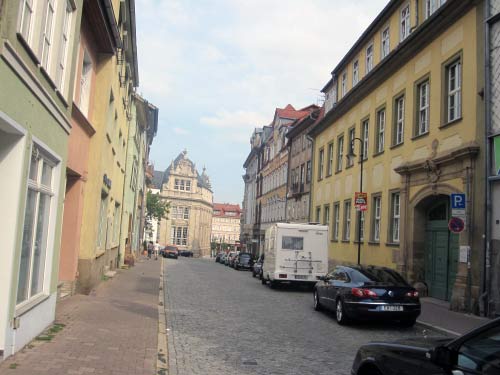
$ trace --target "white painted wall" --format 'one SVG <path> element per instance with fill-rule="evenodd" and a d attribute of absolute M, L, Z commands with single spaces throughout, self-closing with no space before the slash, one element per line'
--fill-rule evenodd
<path fill-rule="evenodd" d="M 0 194 L 0 206 L 2 210 L 0 217 L 0 249 L 2 249 L 2 260 L 0 264 L 0 350 L 7 352 L 8 343 L 7 336 L 11 318 L 15 296 L 11 295 L 15 289 L 12 284 L 12 274 L 16 244 L 16 237 L 18 233 L 19 217 L 19 205 L 21 197 L 25 190 L 18 188 L 21 186 L 24 161 L 24 150 L 26 146 L 25 130 L 0 111 L 0 176 L 2 176 L 2 194 Z"/>

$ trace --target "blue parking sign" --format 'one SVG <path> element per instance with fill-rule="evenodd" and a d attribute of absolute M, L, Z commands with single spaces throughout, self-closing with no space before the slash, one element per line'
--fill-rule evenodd
<path fill-rule="evenodd" d="M 451 194 L 451 208 L 454 209 L 465 209 L 466 207 L 466 201 L 465 194 L 461 193 L 456 193 L 458 194 Z"/>

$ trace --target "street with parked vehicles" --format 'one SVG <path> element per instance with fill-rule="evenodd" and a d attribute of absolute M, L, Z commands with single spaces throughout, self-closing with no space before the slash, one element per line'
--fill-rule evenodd
<path fill-rule="evenodd" d="M 438 368 L 446 358 L 453 337 L 413 324 L 413 314 L 410 318 L 397 316 L 397 309 L 379 309 L 379 304 L 375 308 L 388 319 L 367 319 L 367 315 L 357 316 L 347 314 L 349 321 L 340 321 L 335 311 L 335 304 L 320 303 L 322 311 L 318 311 L 316 293 L 323 296 L 322 285 L 337 282 L 335 272 L 345 271 L 351 283 L 364 282 L 366 287 L 357 286 L 349 297 L 350 302 L 356 299 L 366 302 L 370 295 L 367 291 L 384 295 L 390 291 L 398 292 L 396 299 L 402 298 L 398 305 L 409 303 L 416 304 L 418 297 L 413 289 L 408 287 L 400 275 L 395 273 L 385 274 L 383 269 L 368 267 L 334 269 L 319 280 L 315 287 L 283 283 L 272 289 L 268 281 L 262 286 L 262 273 L 259 269 L 260 259 L 249 258 L 257 269 L 242 273 L 243 267 L 234 267 L 246 254 L 217 254 L 216 259 L 165 259 L 165 293 L 169 349 L 170 374 L 350 374 L 360 375 L 375 374 L 417 374 L 419 361 L 427 361 L 426 368 Z M 491 355 L 498 357 L 500 332 L 497 324 L 494 334 L 480 339 L 492 345 Z M 411 364 L 411 356 L 402 354 L 402 349 L 394 349 L 394 344 L 370 346 L 370 342 L 394 343 L 399 342 L 410 353 L 418 352 L 420 357 Z M 498 366 L 497 362 L 487 367 L 493 369 L 483 374 L 497 374 Z M 394 372 L 388 363 L 386 353 L 394 359 Z M 474 348 L 468 347 L 470 361 Z M 462 371 L 463 375 L 482 373 Z M 436 373 L 451 374 L 447 369 Z M 397 286 L 389 287 L 391 281 Z M 381 281 L 372 280 L 377 276 Z M 339 292 L 347 300 L 347 296 Z"/>

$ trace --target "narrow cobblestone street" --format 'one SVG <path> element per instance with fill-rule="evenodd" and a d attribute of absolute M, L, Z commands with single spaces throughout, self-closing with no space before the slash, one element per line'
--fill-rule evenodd
<path fill-rule="evenodd" d="M 264 286 L 248 272 L 234 270 L 209 260 L 180 258 L 176 260 L 165 260 L 167 325 L 169 329 L 169 353 L 170 375 L 217 374 L 348 374 L 357 348 L 364 343 L 375 340 L 389 340 L 425 334 L 419 327 L 405 329 L 395 326 L 375 324 L 366 324 L 342 327 L 337 324 L 331 314 L 315 312 L 312 307 L 312 296 L 310 291 L 283 289 L 273 290 Z"/>

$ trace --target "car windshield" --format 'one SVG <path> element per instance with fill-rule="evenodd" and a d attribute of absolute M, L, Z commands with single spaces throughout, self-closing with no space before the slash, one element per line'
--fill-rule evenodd
<path fill-rule="evenodd" d="M 176 251 L 178 249 L 176 247 L 172 246 L 166 246 L 166 250 L 172 250 Z"/>
<path fill-rule="evenodd" d="M 407 282 L 405 281 L 403 277 L 396 272 L 392 270 L 383 268 L 373 267 L 369 267 L 365 268 L 356 269 L 352 274 L 353 281 L 365 284 L 378 284 L 398 286 L 408 286 Z"/>
<path fill-rule="evenodd" d="M 484 374 L 496 374 L 500 373 L 500 327 L 496 327 L 473 338 L 465 342 L 458 350 L 458 366 L 470 370 L 478 371 L 483 371 Z"/>

